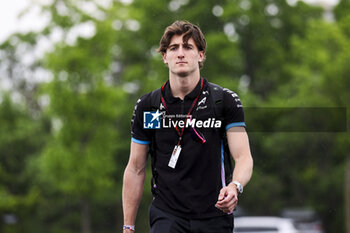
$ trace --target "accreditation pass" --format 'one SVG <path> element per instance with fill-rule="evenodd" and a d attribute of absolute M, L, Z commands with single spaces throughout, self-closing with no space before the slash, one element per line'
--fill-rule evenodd
<path fill-rule="evenodd" d="M 170 159 L 168 165 L 170 167 L 174 169 L 178 160 L 182 147 L 181 149 L 181 145 L 177 145 L 175 146 Z"/>

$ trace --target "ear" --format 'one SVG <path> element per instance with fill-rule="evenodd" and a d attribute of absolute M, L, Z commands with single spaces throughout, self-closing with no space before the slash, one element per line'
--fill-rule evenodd
<path fill-rule="evenodd" d="M 166 59 L 166 53 L 162 53 L 162 57 L 164 64 L 168 64 L 167 60 Z"/>
<path fill-rule="evenodd" d="M 199 51 L 199 62 L 202 62 L 204 59 L 205 55 L 205 51 Z"/>

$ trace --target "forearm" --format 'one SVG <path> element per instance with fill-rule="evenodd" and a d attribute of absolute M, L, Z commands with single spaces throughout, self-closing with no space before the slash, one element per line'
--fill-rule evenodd
<path fill-rule="evenodd" d="M 241 186 L 245 186 L 249 181 L 252 175 L 253 169 L 253 160 L 250 154 L 249 155 L 241 156 L 240 157 L 240 158 L 235 160 L 235 165 L 233 173 L 233 177 L 232 179 L 233 181 L 237 181 L 243 185 Z"/>
<path fill-rule="evenodd" d="M 244 187 L 249 181 L 252 175 L 253 169 L 253 161 L 250 149 L 248 136 L 246 132 L 241 130 L 243 128 L 234 127 L 229 130 L 227 134 L 228 144 L 229 142 L 230 151 L 235 162 L 235 165 L 233 173 L 233 181 L 238 181 Z"/>
<path fill-rule="evenodd" d="M 122 196 L 124 220 L 124 225 L 134 225 L 138 209 L 142 196 L 143 188 L 145 177 L 145 169 L 143 168 L 140 170 L 133 169 L 132 166 L 128 165 L 125 170 L 124 174 L 123 187 Z"/>

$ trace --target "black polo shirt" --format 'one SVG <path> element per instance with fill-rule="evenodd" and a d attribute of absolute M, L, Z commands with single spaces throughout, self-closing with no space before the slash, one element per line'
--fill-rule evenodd
<path fill-rule="evenodd" d="M 132 141 L 141 144 L 150 144 L 153 137 L 155 140 L 155 145 L 156 161 L 155 165 L 158 175 L 156 181 L 157 188 L 154 197 L 153 204 L 160 209 L 181 217 L 190 218 L 206 218 L 225 214 L 215 207 L 220 190 L 222 187 L 221 166 L 222 141 L 218 127 L 219 125 L 227 130 L 232 127 L 239 126 L 245 126 L 242 105 L 236 93 L 224 88 L 223 103 L 223 118 L 220 125 L 217 118 L 208 86 L 208 81 L 204 78 L 202 91 L 200 81 L 192 92 L 185 96 L 184 100 L 172 96 L 169 82 L 167 82 L 164 88 L 163 94 L 168 111 L 165 114 L 165 109 L 162 102 L 157 110 L 168 116 L 157 117 L 159 114 L 152 109 L 151 94 L 149 93 L 141 97 L 136 104 L 132 120 Z M 197 123 L 192 125 L 199 132 L 205 137 L 206 143 L 202 144 L 194 140 L 191 130 L 191 124 L 184 131 L 181 142 L 181 151 L 175 168 L 168 167 L 168 164 L 172 153 L 175 146 L 178 142 L 179 136 L 171 122 L 179 122 L 183 116 L 187 114 L 197 96 L 199 96 L 198 100 L 191 114 Z"/>

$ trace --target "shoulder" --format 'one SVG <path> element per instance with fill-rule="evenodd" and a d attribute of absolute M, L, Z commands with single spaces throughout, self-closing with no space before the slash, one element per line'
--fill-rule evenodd
<path fill-rule="evenodd" d="M 145 94 L 139 98 L 136 102 L 134 110 L 135 112 L 138 111 L 152 111 L 158 108 L 160 104 L 161 100 L 160 99 L 161 94 L 160 92 L 160 88 L 155 90 L 154 90 Z"/>
<path fill-rule="evenodd" d="M 145 106 L 150 105 L 151 100 L 153 95 L 155 95 L 152 93 L 156 91 L 152 91 L 150 92 L 149 92 L 141 96 L 136 102 L 136 106 Z"/>
<path fill-rule="evenodd" d="M 223 87 L 215 83 L 209 82 L 208 83 L 209 88 L 211 88 L 215 90 L 217 89 L 222 90 L 223 88 Z"/>
<path fill-rule="evenodd" d="M 212 83 L 209 84 L 214 100 L 215 99 L 216 104 L 219 100 L 220 103 L 222 100 L 222 104 L 224 108 L 225 109 L 240 109 L 243 107 L 240 99 L 237 93 L 225 87 L 222 87 L 216 84 Z"/>
<path fill-rule="evenodd" d="M 215 102 L 220 101 L 223 99 L 223 87 L 222 87 L 219 85 L 214 83 L 208 82 L 208 89 L 210 93 L 210 94 L 214 99 Z"/>
<path fill-rule="evenodd" d="M 239 97 L 237 93 L 227 88 L 226 88 L 214 83 L 208 82 L 208 85 L 210 90 L 214 96 L 218 96 L 225 101 L 229 101 L 240 102 L 240 101 Z"/>
<path fill-rule="evenodd" d="M 236 96 L 237 94 L 233 91 L 227 88 L 221 86 L 215 83 L 209 82 L 208 81 L 208 86 L 211 90 L 216 91 L 221 91 L 226 95 L 232 95 Z"/>
<path fill-rule="evenodd" d="M 151 92 L 148 93 L 143 95 L 137 100 L 135 105 L 134 107 L 133 116 L 134 116 L 141 112 L 146 111 L 149 109 L 150 109 L 151 104 Z"/>
<path fill-rule="evenodd" d="M 233 98 L 237 98 L 238 97 L 237 93 L 227 88 L 223 88 L 223 90 L 225 94 L 225 95 L 230 96 Z"/>
<path fill-rule="evenodd" d="M 236 104 L 238 108 L 239 107 L 242 107 L 241 101 L 237 93 L 227 88 L 223 88 L 224 101 L 228 102 L 232 102 Z"/>

